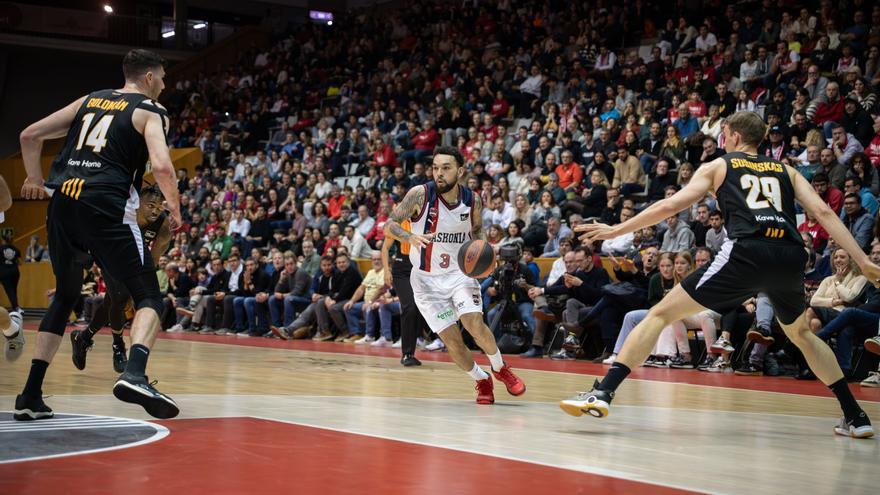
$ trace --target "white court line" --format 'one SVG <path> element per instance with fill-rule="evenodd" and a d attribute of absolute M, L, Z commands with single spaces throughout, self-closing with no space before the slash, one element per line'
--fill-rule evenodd
<path fill-rule="evenodd" d="M 135 442 L 127 444 L 108 447 L 56 454 L 26 457 L 22 458 L 6 460 L 0 460 L 0 464 L 7 464 L 20 462 L 44 460 L 49 459 L 104 452 L 136 447 L 152 443 L 163 439 L 169 435 L 170 431 L 164 426 L 137 419 L 119 418 L 120 419 L 126 419 L 141 426 L 147 426 L 155 429 L 155 434 L 148 438 Z M 95 418 L 102 418 L 102 416 L 82 414 L 79 416 L 85 416 Z M 11 412 L 9 411 L 0 411 L 1 412 Z"/>
<path fill-rule="evenodd" d="M 705 493 L 705 488 L 693 487 L 671 483 L 640 479 L 636 479 L 632 473 L 584 465 L 580 465 L 576 467 L 567 467 L 520 457 L 491 453 L 486 453 L 429 442 L 409 439 L 395 436 L 353 431 L 344 429 L 295 421 L 277 419 L 259 416 L 248 416 L 252 418 L 320 429 L 387 440 L 424 446 L 502 459 L 581 473 L 592 474 L 614 478 L 626 481 L 658 486 L 692 492 Z"/>
<path fill-rule="evenodd" d="M 13 433 L 30 432 L 34 431 L 39 432 L 48 431 L 71 430 L 94 429 L 126 428 L 133 428 L 142 427 L 141 425 L 127 424 L 116 424 L 114 425 L 88 426 L 52 426 L 46 427 L 36 430 L 31 429 L 27 430 L 14 430 L 10 429 L 4 430 L 0 430 L 0 434 L 5 433 Z"/>

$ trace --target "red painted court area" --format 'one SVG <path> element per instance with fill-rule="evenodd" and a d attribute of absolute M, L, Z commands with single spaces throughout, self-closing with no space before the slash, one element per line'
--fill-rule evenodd
<path fill-rule="evenodd" d="M 158 420 L 172 432 L 169 436 L 157 442 L 129 449 L 63 458 L 0 465 L 0 494 L 70 494 L 123 493 L 127 495 L 153 495 L 157 493 L 228 494 L 449 494 L 470 493 L 516 495 L 594 493 L 629 493 L 658 494 L 691 493 L 655 485 L 446 449 L 253 418 Z"/>

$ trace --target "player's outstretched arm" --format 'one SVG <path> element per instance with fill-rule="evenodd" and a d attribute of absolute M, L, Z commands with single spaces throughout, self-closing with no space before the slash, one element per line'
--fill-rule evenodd
<path fill-rule="evenodd" d="M 407 231 L 401 226 L 402 222 L 418 214 L 425 199 L 425 187 L 419 186 L 409 190 L 402 200 L 393 209 L 389 219 L 384 225 L 383 230 L 386 236 L 411 244 L 414 248 L 420 248 L 424 247 L 431 242 L 433 235 L 429 234 L 415 234 Z"/>
<path fill-rule="evenodd" d="M 473 200 L 474 204 L 472 214 L 472 233 L 471 238 L 474 240 L 480 239 L 485 241 L 487 238 L 486 234 L 483 228 L 482 219 L 482 211 L 483 207 L 481 198 L 479 194 L 473 194 Z"/>
<path fill-rule="evenodd" d="M 148 150 L 153 175 L 163 194 L 165 199 L 166 206 L 170 213 L 171 229 L 177 229 L 181 224 L 181 216 L 179 204 L 179 192 L 177 188 L 177 181 L 166 140 L 165 128 L 161 114 L 139 109 L 135 111 L 134 119 L 136 127 L 139 120 L 144 119 L 143 133 Z"/>
<path fill-rule="evenodd" d="M 880 280 L 880 268 L 869 259 L 840 219 L 815 191 L 810 183 L 799 173 L 793 168 L 785 166 L 793 184 L 796 198 L 807 212 L 814 216 L 834 241 L 847 252 L 861 269 L 863 274 L 876 286 Z"/>
<path fill-rule="evenodd" d="M 172 240 L 172 232 L 168 222 L 162 223 L 162 225 L 153 242 L 151 249 L 151 255 L 156 266 L 158 266 L 158 259 L 165 254 Z"/>
<path fill-rule="evenodd" d="M 43 187 L 44 180 L 40 161 L 43 143 L 46 139 L 53 139 L 66 136 L 85 97 L 85 95 L 70 104 L 35 123 L 31 124 L 20 133 L 20 141 L 22 158 L 27 173 L 27 177 L 22 188 L 21 194 L 24 199 L 43 199 L 48 195 Z"/>
<path fill-rule="evenodd" d="M 580 238 L 582 242 L 590 242 L 609 239 L 655 225 L 661 221 L 689 207 L 701 199 L 710 191 L 714 191 L 723 178 L 723 174 L 726 170 L 726 163 L 723 158 L 719 158 L 703 165 L 697 170 L 688 185 L 670 197 L 655 203 L 634 217 L 620 224 L 612 226 L 599 223 L 583 224 L 577 227 L 574 231 L 585 233 Z"/>

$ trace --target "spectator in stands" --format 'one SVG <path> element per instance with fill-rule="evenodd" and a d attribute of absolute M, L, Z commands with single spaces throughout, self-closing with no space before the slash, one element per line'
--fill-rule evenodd
<path fill-rule="evenodd" d="M 834 274 L 823 279 L 810 301 L 810 306 L 807 310 L 806 315 L 807 321 L 814 332 L 818 332 L 823 326 L 835 319 L 844 308 L 857 300 L 865 287 L 867 281 L 846 251 L 837 247 L 832 252 L 832 263 Z"/>
<path fill-rule="evenodd" d="M 836 159 L 834 151 L 830 148 L 825 148 L 820 151 L 820 162 L 822 166 L 822 171 L 835 189 L 843 189 L 846 176 L 846 168 Z"/>
<path fill-rule="evenodd" d="M 543 255 L 545 257 L 555 257 L 560 255 L 560 249 L 559 245 L 562 239 L 567 238 L 571 238 L 573 234 L 570 228 L 561 224 L 557 209 L 557 215 L 547 219 L 547 241 L 544 248 Z"/>
<path fill-rule="evenodd" d="M 724 224 L 723 218 L 720 211 L 716 210 L 709 213 L 709 223 L 711 228 L 707 231 L 705 240 L 707 249 L 708 247 L 714 255 L 720 252 L 723 245 L 728 239 L 726 230 Z"/>
<path fill-rule="evenodd" d="M 838 121 L 843 116 L 844 108 L 843 99 L 840 94 L 839 84 L 835 82 L 829 82 L 825 89 L 824 98 L 819 98 L 814 101 L 815 106 L 811 105 L 807 112 L 807 114 L 816 125 L 825 126 L 826 123 Z M 831 136 L 830 128 L 826 127 L 825 133 L 827 138 Z"/>
<path fill-rule="evenodd" d="M 378 323 L 381 304 L 379 297 L 388 289 L 385 285 L 385 280 L 381 254 L 374 251 L 371 255 L 371 268 L 351 297 L 343 306 L 348 327 L 347 337 L 342 341 L 360 344 L 370 344 L 378 347 L 392 344 L 393 340 L 390 334 L 383 334 L 377 339 L 376 323 Z"/>
<path fill-rule="evenodd" d="M 309 291 L 311 283 L 311 277 L 305 270 L 297 266 L 296 260 L 292 255 L 284 256 L 284 268 L 279 272 L 277 283 L 274 288 L 274 294 L 269 301 L 269 307 L 272 326 L 279 327 L 290 325 L 298 312 L 302 312 L 311 301 Z"/>
<path fill-rule="evenodd" d="M 48 258 L 48 250 L 39 243 L 39 235 L 31 235 L 28 246 L 25 253 L 25 262 L 38 262 Z"/>
<path fill-rule="evenodd" d="M 668 228 L 663 235 L 663 239 L 660 249 L 661 252 L 672 252 L 674 253 L 684 251 L 693 248 L 695 243 L 694 234 L 686 224 L 680 221 L 678 215 L 672 215 L 666 219 Z"/>
<path fill-rule="evenodd" d="M 344 232 L 344 236 L 341 240 L 341 245 L 346 247 L 350 256 L 355 259 L 366 259 L 371 257 L 373 251 L 367 243 L 366 239 L 359 233 L 359 231 L 350 225 L 346 225 Z"/>
<path fill-rule="evenodd" d="M 835 122 L 825 126 L 831 128 L 831 143 L 830 148 L 838 164 L 846 164 L 855 154 L 864 151 L 863 147 L 856 137 L 846 131 L 842 125 Z M 832 183 L 834 181 L 832 176 Z"/>
<path fill-rule="evenodd" d="M 837 316 L 827 323 L 817 332 L 817 336 L 826 341 L 834 337 L 836 338 L 835 352 L 838 362 L 845 376 L 850 377 L 853 371 L 852 359 L 854 342 L 861 342 L 865 339 L 877 335 L 880 321 L 880 292 L 870 284 L 866 284 L 865 290 L 867 294 L 866 301 L 856 307 L 848 307 L 842 310 Z"/>
<path fill-rule="evenodd" d="M 842 220 L 861 248 L 867 252 L 870 246 L 873 234 L 874 221 L 872 214 L 862 207 L 859 195 L 851 192 L 846 192 L 843 204 L 843 216 Z"/>
<path fill-rule="evenodd" d="M 638 159 L 634 156 L 629 154 L 628 149 L 624 146 L 619 146 L 617 153 L 617 159 L 614 163 L 614 179 L 612 183 L 612 187 L 619 188 L 622 196 L 627 196 L 633 194 L 644 192 L 646 185 L 646 175 Z"/>
<path fill-rule="evenodd" d="M 666 157 L 672 160 L 676 167 L 685 161 L 686 148 L 683 140 L 681 139 L 678 127 L 674 125 L 668 125 L 666 129 L 666 138 L 661 148 L 660 155 L 662 157 Z"/>
<path fill-rule="evenodd" d="M 872 191 L 862 187 L 863 179 L 857 175 L 851 175 L 845 180 L 844 191 L 845 194 L 854 194 L 861 200 L 861 205 L 872 217 L 876 215 L 878 211 L 878 202 Z M 868 171 L 864 170 L 868 159 L 861 153 L 855 156 L 851 161 L 851 167 L 848 174 L 857 168 L 861 170 L 863 178 L 866 174 L 870 174 L 875 178 L 867 177 L 869 181 L 876 182 L 877 173 L 868 165 Z"/>

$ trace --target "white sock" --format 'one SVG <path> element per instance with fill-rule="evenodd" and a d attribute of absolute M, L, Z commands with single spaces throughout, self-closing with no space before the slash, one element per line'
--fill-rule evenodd
<path fill-rule="evenodd" d="M 487 354 L 490 361 L 492 370 L 496 371 L 500 371 L 504 366 L 504 364 L 501 352 L 499 350 L 494 354 Z"/>
<path fill-rule="evenodd" d="M 476 381 L 483 380 L 489 377 L 487 373 L 478 366 L 476 362 L 474 362 L 473 368 L 467 372 L 470 377 Z"/>

